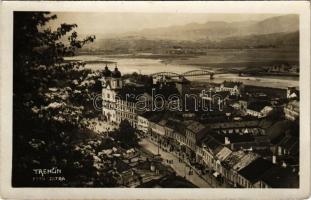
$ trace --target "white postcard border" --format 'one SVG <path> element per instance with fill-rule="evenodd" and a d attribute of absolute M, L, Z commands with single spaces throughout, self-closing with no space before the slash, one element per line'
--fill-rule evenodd
<path fill-rule="evenodd" d="M 1 64 L 0 83 L 1 88 L 0 105 L 1 116 L 0 137 L 0 185 L 0 197 L 14 199 L 20 198 L 25 199 L 223 199 L 227 198 L 234 199 L 238 198 L 251 199 L 282 199 L 305 198 L 310 194 L 310 3 L 306 1 L 271 1 L 211 2 L 198 1 L 194 2 L 177 2 L 173 1 L 167 2 L 162 1 L 156 2 L 58 2 L 55 1 L 46 2 L 1 2 L 1 39 L 0 43 L 1 47 L 1 55 L 0 60 Z M 190 13 L 277 13 L 281 14 L 290 13 L 295 13 L 300 15 L 300 91 L 301 96 L 300 107 L 300 189 L 219 189 L 163 189 L 101 188 L 11 188 L 12 151 L 12 105 L 13 71 L 12 59 L 13 45 L 13 11 L 47 11 L 96 12 L 121 12 Z"/>

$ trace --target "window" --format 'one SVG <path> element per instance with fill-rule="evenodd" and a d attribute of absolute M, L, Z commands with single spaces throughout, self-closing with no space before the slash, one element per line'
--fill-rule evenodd
<path fill-rule="evenodd" d="M 107 96 L 108 100 L 110 98 L 110 94 L 108 92 Z"/>

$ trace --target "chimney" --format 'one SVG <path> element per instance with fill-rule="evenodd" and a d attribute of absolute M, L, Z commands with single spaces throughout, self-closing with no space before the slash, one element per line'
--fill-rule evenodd
<path fill-rule="evenodd" d="M 283 160 L 282 167 L 285 168 L 287 167 L 287 165 Z"/>
<path fill-rule="evenodd" d="M 272 163 L 275 164 L 276 164 L 276 156 L 274 154 L 272 157 Z"/>
<path fill-rule="evenodd" d="M 225 145 L 230 144 L 230 141 L 228 137 L 225 137 Z"/>
<path fill-rule="evenodd" d="M 150 171 L 154 172 L 155 171 L 155 167 L 152 163 L 150 166 Z"/>

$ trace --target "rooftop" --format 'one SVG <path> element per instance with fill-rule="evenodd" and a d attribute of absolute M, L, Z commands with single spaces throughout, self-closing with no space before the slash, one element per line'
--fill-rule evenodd
<path fill-rule="evenodd" d="M 253 142 L 255 141 L 255 137 L 249 134 L 246 134 L 242 135 L 234 133 L 230 134 L 221 134 L 217 133 L 213 132 L 215 133 L 209 133 L 211 134 L 209 135 L 213 137 L 221 143 L 224 144 L 225 138 L 227 137 L 229 139 L 230 143 L 234 143 L 247 142 Z"/>
<path fill-rule="evenodd" d="M 192 121 L 192 123 L 189 123 L 191 124 L 187 126 L 187 129 L 196 134 L 197 134 L 205 129 L 205 126 L 202 124 L 196 121 Z"/>
<path fill-rule="evenodd" d="M 268 170 L 264 173 L 260 179 L 271 187 L 274 188 L 298 188 L 299 186 L 299 179 L 298 175 L 294 173 L 288 168 L 283 168 L 278 166 L 274 166 Z"/>
<path fill-rule="evenodd" d="M 271 106 L 271 103 L 268 101 L 253 101 L 249 103 L 247 107 L 247 109 L 253 110 L 259 112 L 265 107 L 267 106 Z"/>
<path fill-rule="evenodd" d="M 185 130 L 186 128 L 184 124 L 180 121 L 169 119 L 167 123 L 166 124 L 167 127 L 172 129 L 179 133 L 179 134 L 183 134 L 184 136 Z"/>
<path fill-rule="evenodd" d="M 211 150 L 212 152 L 216 152 L 216 149 L 220 147 L 218 146 L 222 146 L 222 144 L 218 141 L 214 139 L 214 138 L 207 135 L 207 136 L 204 137 L 201 142 L 202 146 L 207 148 Z"/>
<path fill-rule="evenodd" d="M 240 170 L 239 173 L 241 175 L 248 180 L 253 183 L 257 181 L 264 173 L 273 167 L 272 161 L 271 163 L 270 161 L 260 158 L 258 158 L 255 160 L 247 166 Z"/>
<path fill-rule="evenodd" d="M 239 162 L 240 162 L 241 158 L 246 154 L 244 151 L 240 150 L 238 151 L 233 152 L 223 161 L 223 165 L 228 168 L 232 169 L 234 166 L 235 165 Z"/>
<path fill-rule="evenodd" d="M 220 151 L 216 154 L 216 157 L 221 161 L 225 160 L 232 152 L 229 148 L 225 147 L 222 147 Z"/>
<path fill-rule="evenodd" d="M 233 169 L 237 171 L 238 171 L 249 165 L 251 163 L 256 159 L 260 156 L 259 155 L 255 153 L 251 152 L 246 152 L 246 153 L 240 160 L 237 164 L 233 166 Z"/>
<path fill-rule="evenodd" d="M 123 100 L 130 102 L 135 102 L 139 101 L 139 96 L 145 95 L 146 91 L 144 87 L 139 87 L 127 85 L 128 86 L 125 86 L 121 89 L 117 91 L 117 97 Z"/>
<path fill-rule="evenodd" d="M 297 138 L 299 137 L 299 128 L 295 123 L 288 120 L 281 120 L 283 121 L 278 121 L 276 122 L 271 126 L 267 129 L 267 135 L 270 139 L 273 144 L 276 144 L 280 142 L 285 136 L 285 134 L 290 135 Z"/>
<path fill-rule="evenodd" d="M 238 86 L 238 87 L 242 85 L 244 83 L 240 82 L 228 81 L 224 81 L 223 83 L 224 87 L 234 88 L 232 87 L 237 86 Z"/>
<path fill-rule="evenodd" d="M 299 152 L 299 138 L 289 135 L 287 135 L 277 144 L 280 146 L 291 152 L 291 154 L 298 154 Z"/>

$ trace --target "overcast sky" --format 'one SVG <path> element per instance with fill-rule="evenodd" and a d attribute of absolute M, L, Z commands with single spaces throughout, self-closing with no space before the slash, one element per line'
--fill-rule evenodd
<path fill-rule="evenodd" d="M 137 31 L 148 28 L 165 27 L 175 25 L 184 25 L 190 23 L 205 23 L 209 21 L 220 21 L 231 22 L 238 21 L 256 20 L 261 20 L 278 15 L 272 14 L 198 14 L 176 13 L 105 13 L 93 13 L 61 12 L 59 13 L 53 13 L 58 15 L 58 19 L 54 21 L 50 24 L 51 28 L 58 26 L 61 23 L 75 23 L 78 25 L 77 32 L 80 34 L 104 34 L 121 33 L 128 32 Z"/>

